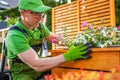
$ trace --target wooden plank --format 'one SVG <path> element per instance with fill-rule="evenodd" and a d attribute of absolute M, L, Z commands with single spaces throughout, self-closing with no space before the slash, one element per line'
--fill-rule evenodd
<path fill-rule="evenodd" d="M 56 18 L 56 21 L 54 22 L 64 22 L 70 20 L 74 20 L 78 18 L 76 17 L 68 17 L 70 18 L 65 18 L 59 19 L 61 18 Z"/>
<path fill-rule="evenodd" d="M 80 13 L 80 9 L 79 5 L 80 5 L 79 1 L 77 1 L 77 20 L 78 32 L 80 31 L 80 18 L 79 18 L 81 14 Z"/>
<path fill-rule="evenodd" d="M 85 4 L 89 4 L 94 5 L 91 3 L 102 3 L 107 1 L 109 0 L 87 0 L 83 2 L 80 2 L 80 5 Z"/>
<path fill-rule="evenodd" d="M 77 25 L 77 23 L 73 23 L 67 24 L 61 23 L 59 24 L 55 24 L 55 26 L 62 26 L 60 25 L 65 26 L 76 25 Z"/>
<path fill-rule="evenodd" d="M 103 24 L 104 27 L 114 27 L 110 25 L 110 23 Z M 81 31 L 83 31 L 89 28 L 87 27 L 81 27 Z M 96 24 L 96 26 L 92 27 L 95 29 L 99 27 L 100 25 L 101 24 Z"/>
<path fill-rule="evenodd" d="M 71 26 L 72 27 L 77 26 L 77 24 L 68 24 L 64 25 L 62 24 L 60 25 L 56 25 L 56 29 L 59 28 L 63 28 Z"/>
<path fill-rule="evenodd" d="M 64 63 L 61 65 L 60 66 L 60 67 L 64 67 L 79 68 L 89 69 L 98 70 L 110 70 L 115 67 L 120 65 L 120 58 L 119 60 L 120 56 L 120 47 L 115 47 L 117 48 L 93 48 L 91 49 L 92 51 L 90 55 L 93 57 L 90 59 L 82 60 L 78 60 Z M 68 50 L 59 50 L 55 51 L 56 50 L 52 51 L 51 51 L 53 56 L 55 56 L 66 52 Z"/>
<path fill-rule="evenodd" d="M 69 20 L 65 22 L 56 23 L 56 25 L 59 25 L 64 24 L 62 25 L 67 24 L 76 23 L 78 21 L 76 20 Z"/>
<path fill-rule="evenodd" d="M 62 16 L 58 18 L 55 19 L 62 19 L 72 17 L 76 17 L 77 14 L 75 13 L 71 14 L 65 16 Z"/>
<path fill-rule="evenodd" d="M 81 14 L 89 13 L 93 12 L 97 12 L 100 13 L 100 11 L 105 12 L 110 12 L 109 6 L 100 6 L 102 7 L 97 7 L 92 9 L 88 9 L 86 8 L 83 12 L 80 8 L 81 12 Z"/>
<path fill-rule="evenodd" d="M 108 1 L 104 0 L 98 0 L 94 1 L 86 0 L 88 1 L 84 1 L 84 3 L 81 2 L 80 5 L 83 5 L 84 4 L 86 6 L 92 6 L 97 4 L 104 3 L 108 2 L 109 3 Z M 109 5 L 108 4 L 108 6 L 109 6 Z"/>
<path fill-rule="evenodd" d="M 73 36 L 79 33 L 76 31 L 72 32 L 74 31 L 67 33 L 68 36 L 72 36 L 73 34 Z M 56 34 L 62 34 L 62 32 L 56 32 Z"/>
<path fill-rule="evenodd" d="M 100 25 L 101 24 L 100 20 L 96 21 L 92 20 L 91 21 L 85 20 L 86 21 L 81 21 L 81 23 L 86 22 L 94 22 L 96 24 Z M 106 19 L 108 20 L 104 20 L 104 25 L 106 23 L 110 23 L 110 19 Z"/>
<path fill-rule="evenodd" d="M 70 30 L 72 29 L 67 29 L 66 33 L 67 32 L 71 32 L 78 31 L 78 28 L 73 28 L 75 29 Z M 55 30 L 55 32 L 61 33 L 65 32 L 62 30 Z"/>
<path fill-rule="evenodd" d="M 110 16 L 107 16 L 103 17 L 98 17 L 94 18 L 90 17 L 84 17 L 80 19 L 81 21 L 88 20 L 92 20 L 90 19 L 94 20 L 98 20 L 96 21 L 103 19 L 110 19 Z M 94 17 L 95 17 L 95 16 L 94 15 Z"/>
<path fill-rule="evenodd" d="M 70 30 L 78 28 L 77 26 L 69 26 L 71 27 L 66 27 L 67 31 L 69 29 Z M 65 27 L 61 28 L 56 28 L 55 32 L 56 31 L 58 32 L 61 31 L 59 32 L 63 31 L 63 28 Z"/>
<path fill-rule="evenodd" d="M 55 35 L 55 17 L 53 16 L 55 16 L 54 12 L 55 14 L 54 9 L 53 7 L 52 9 L 52 31 Z M 55 48 L 55 44 L 52 43 L 52 50 L 56 49 Z"/>
<path fill-rule="evenodd" d="M 110 15 L 111 19 L 110 17 L 111 24 L 112 26 L 116 26 L 116 22 L 115 15 L 115 1 L 114 0 L 110 0 L 109 4 L 110 2 Z"/>
<path fill-rule="evenodd" d="M 97 7 L 100 7 L 100 6 L 102 7 L 102 6 L 109 6 L 110 3 L 109 3 L 109 1 L 101 1 L 101 3 L 100 2 L 98 2 L 98 0 L 97 1 L 94 1 L 90 3 L 90 2 L 86 4 L 84 3 L 82 5 L 87 6 L 87 9 L 93 9 Z M 82 7 L 81 5 L 80 6 Z M 101 3 L 103 3 L 101 4 Z M 99 0 L 100 1 L 100 0 Z M 86 2 L 87 2 L 87 1 Z"/>
<path fill-rule="evenodd" d="M 111 13 L 106 13 L 104 14 L 97 14 L 97 15 L 85 14 L 81 15 L 80 18 L 85 17 L 93 17 L 96 18 L 94 17 L 95 15 L 97 19 L 97 17 L 103 17 L 111 15 L 109 14 Z"/>
<path fill-rule="evenodd" d="M 74 10 L 62 12 L 58 14 L 55 13 L 55 17 L 59 17 L 68 15 L 74 13 L 78 12 L 77 11 L 75 8 Z"/>
<path fill-rule="evenodd" d="M 59 10 L 63 7 L 64 7 L 68 6 L 72 4 L 76 4 L 76 1 L 73 2 L 68 4 L 61 5 L 54 8 L 58 10 Z"/>

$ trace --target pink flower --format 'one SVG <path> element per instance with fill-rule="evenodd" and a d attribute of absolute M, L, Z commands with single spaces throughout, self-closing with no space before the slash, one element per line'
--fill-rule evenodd
<path fill-rule="evenodd" d="M 118 30 L 120 30 L 120 24 L 118 27 Z"/>
<path fill-rule="evenodd" d="M 6 16 L 5 15 L 5 19 L 8 19 L 10 17 Z"/>
<path fill-rule="evenodd" d="M 83 22 L 81 26 L 84 27 L 88 26 L 87 25 L 87 22 Z"/>
<path fill-rule="evenodd" d="M 51 43 L 52 41 L 52 43 L 56 43 L 56 39 L 52 39 Z"/>

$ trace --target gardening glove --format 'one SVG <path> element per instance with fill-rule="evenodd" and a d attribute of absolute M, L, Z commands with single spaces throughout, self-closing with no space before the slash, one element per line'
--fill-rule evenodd
<path fill-rule="evenodd" d="M 88 54 L 84 54 L 86 55 L 82 55 L 82 57 L 78 59 L 75 60 L 79 60 L 88 59 L 92 57 Z M 92 44 L 87 42 L 86 44 L 89 48 L 94 46 Z M 74 43 L 75 46 L 80 45 L 78 43 Z"/>
<path fill-rule="evenodd" d="M 80 58 L 81 59 L 85 59 L 89 57 L 87 56 L 86 55 L 91 52 L 90 48 L 93 46 L 89 43 L 86 43 L 86 44 L 72 45 L 69 50 L 65 53 L 63 54 L 66 61 L 68 61 L 75 60 Z"/>

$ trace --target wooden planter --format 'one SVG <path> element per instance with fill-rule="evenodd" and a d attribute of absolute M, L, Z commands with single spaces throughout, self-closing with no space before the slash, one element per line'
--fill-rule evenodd
<path fill-rule="evenodd" d="M 108 72 L 112 69 L 115 68 L 115 67 L 120 65 L 120 47 L 115 47 L 113 48 L 93 48 L 91 49 L 92 51 L 90 55 L 92 56 L 92 58 L 84 60 L 79 60 L 68 62 L 66 62 L 57 67 L 53 69 L 52 70 L 53 73 L 58 73 L 58 74 L 63 72 L 74 71 L 79 71 L 81 67 L 82 68 L 86 70 L 95 71 L 102 71 L 100 70 L 107 72 Z M 68 50 L 50 50 L 52 51 L 48 51 L 52 53 L 52 56 L 56 56 L 60 54 L 64 53 Z"/>

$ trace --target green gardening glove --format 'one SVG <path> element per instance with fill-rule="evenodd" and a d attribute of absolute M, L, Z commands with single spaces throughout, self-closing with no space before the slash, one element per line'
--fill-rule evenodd
<path fill-rule="evenodd" d="M 86 44 L 72 45 L 69 50 L 65 53 L 63 54 L 66 61 L 69 61 L 79 59 L 85 59 L 89 56 L 85 56 L 92 51 L 89 49 L 93 46 L 89 43 Z"/>

